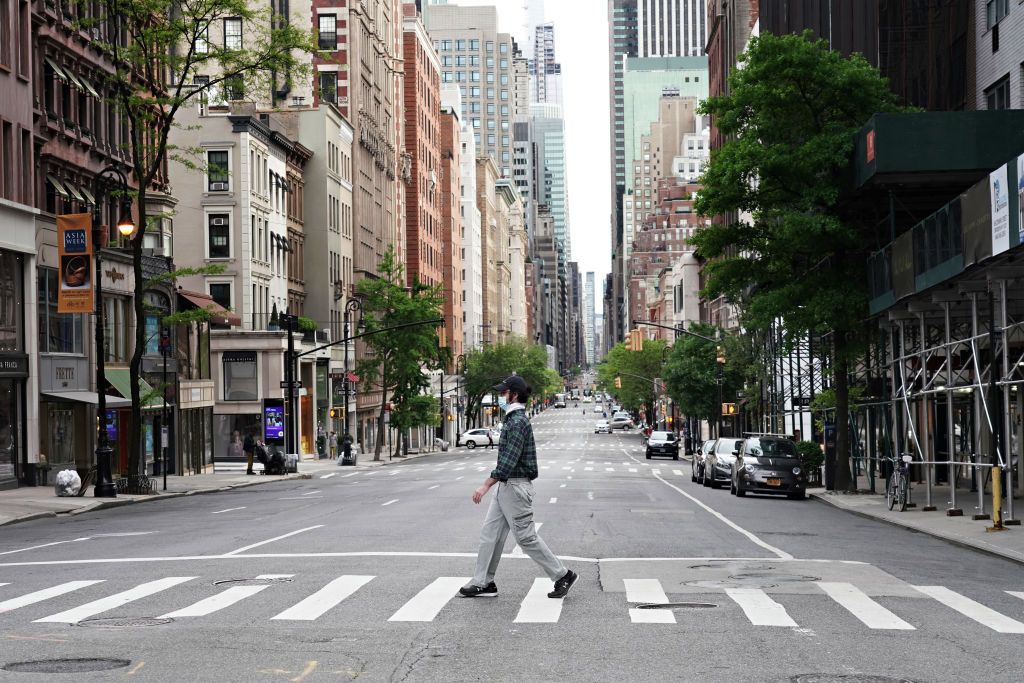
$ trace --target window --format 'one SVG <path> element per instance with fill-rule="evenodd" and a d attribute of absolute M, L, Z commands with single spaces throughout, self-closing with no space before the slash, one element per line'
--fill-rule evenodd
<path fill-rule="evenodd" d="M 486 51 L 490 53 L 494 51 L 494 42 L 492 41 L 486 41 Z"/>
<path fill-rule="evenodd" d="M 225 50 L 238 50 L 242 48 L 242 18 L 226 18 L 224 21 L 224 46 Z"/>
<path fill-rule="evenodd" d="M 232 308 L 231 283 L 209 283 L 208 288 L 210 297 L 217 303 L 225 308 L 230 310 Z"/>
<path fill-rule="evenodd" d="M 508 43 L 501 43 L 499 47 L 499 50 L 500 54 L 507 54 L 509 49 L 509 47 Z"/>
<path fill-rule="evenodd" d="M 494 72 L 489 71 L 488 73 L 487 71 L 486 82 L 489 83 L 494 83 L 495 81 L 495 76 Z"/>
<path fill-rule="evenodd" d="M 466 40 L 462 39 L 457 39 L 455 42 L 455 47 L 456 51 L 464 51 L 466 48 Z"/>
<path fill-rule="evenodd" d="M 1000 79 L 996 84 L 985 90 L 986 103 L 987 109 L 992 110 L 1010 109 L 1010 94 L 1009 79 L 1008 75 Z"/>
<path fill-rule="evenodd" d="M 464 55 L 457 55 L 455 58 L 455 66 L 459 67 L 463 67 L 467 66 L 467 57 Z"/>
<path fill-rule="evenodd" d="M 507 70 L 509 67 L 509 63 L 507 59 L 503 58 L 499 60 L 499 65 L 501 69 L 503 69 Z"/>
<path fill-rule="evenodd" d="M 229 178 L 229 155 L 227 150 L 212 150 L 207 152 L 207 165 L 208 191 L 227 191 Z"/>
<path fill-rule="evenodd" d="M 318 14 L 318 47 L 320 50 L 333 51 L 337 49 L 337 19 L 335 14 Z"/>
<path fill-rule="evenodd" d="M 337 104 L 337 72 L 331 72 L 325 71 L 319 73 L 319 96 L 322 101 Z"/>
<path fill-rule="evenodd" d="M 1009 8 L 1009 0 L 987 0 L 986 5 L 987 29 L 991 30 L 1008 14 Z"/>
<path fill-rule="evenodd" d="M 207 54 L 209 50 L 209 25 L 207 25 L 197 30 L 195 42 L 195 54 Z"/>
<path fill-rule="evenodd" d="M 452 40 L 440 40 L 440 49 L 443 51 L 451 51 L 452 47 Z"/>
<path fill-rule="evenodd" d="M 57 270 L 53 268 L 41 268 L 37 268 L 39 347 L 41 353 L 83 353 L 83 314 L 57 314 L 58 286 Z"/>
<path fill-rule="evenodd" d="M 470 71 L 471 77 L 470 81 L 475 82 L 480 82 L 480 72 L 476 70 Z"/>
<path fill-rule="evenodd" d="M 470 96 L 473 97 L 479 98 L 481 94 L 481 88 L 478 86 L 470 86 Z"/>
<path fill-rule="evenodd" d="M 144 293 L 144 301 L 148 312 L 145 316 L 145 355 L 160 355 L 160 319 L 171 312 L 168 299 L 164 294 L 153 291 Z"/>
<path fill-rule="evenodd" d="M 480 64 L 480 59 L 479 55 L 469 55 L 469 65 L 471 66 L 478 67 Z"/>
<path fill-rule="evenodd" d="M 231 401 L 259 401 L 257 374 L 257 353 L 250 351 L 235 351 L 233 352 L 224 352 L 222 359 L 224 395 L 224 400 Z"/>
<path fill-rule="evenodd" d="M 500 84 L 503 85 L 508 85 L 509 83 L 509 76 L 506 74 L 501 74 L 500 77 Z"/>
<path fill-rule="evenodd" d="M 479 51 L 480 47 L 480 39 L 469 39 L 469 49 L 473 51 Z"/>
<path fill-rule="evenodd" d="M 509 91 L 504 89 L 502 91 L 501 89 L 501 94 L 500 99 L 503 100 L 508 100 L 509 98 Z"/>
<path fill-rule="evenodd" d="M 229 214 L 210 214 L 208 217 L 208 258 L 215 259 L 230 258 L 230 242 L 229 235 L 230 223 Z"/>

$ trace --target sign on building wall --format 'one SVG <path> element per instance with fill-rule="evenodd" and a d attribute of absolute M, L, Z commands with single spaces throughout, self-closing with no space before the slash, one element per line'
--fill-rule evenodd
<path fill-rule="evenodd" d="M 965 267 L 980 262 L 992 255 L 992 205 L 987 181 L 982 181 L 973 186 L 961 196 L 963 243 L 963 263 Z"/>
<path fill-rule="evenodd" d="M 1019 243 L 1024 245 L 1024 154 L 1017 158 L 1018 198 L 1018 214 L 1019 212 L 1018 229 Z"/>
<path fill-rule="evenodd" d="M 93 275 L 91 215 L 87 213 L 81 214 L 66 214 L 57 216 L 58 242 L 58 253 L 60 269 L 58 300 L 58 313 L 87 313 L 93 310 Z"/>
<path fill-rule="evenodd" d="M 1010 246 L 1009 228 L 1010 224 L 1009 195 L 1007 165 L 1004 165 L 990 174 L 989 181 L 992 211 L 992 254 L 996 255 L 1008 250 Z"/>

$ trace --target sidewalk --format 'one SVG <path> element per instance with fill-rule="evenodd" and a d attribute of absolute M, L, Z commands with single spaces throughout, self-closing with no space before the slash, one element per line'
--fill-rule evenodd
<path fill-rule="evenodd" d="M 279 482 L 310 479 L 317 475 L 342 470 L 351 471 L 395 464 L 441 451 L 421 453 L 411 453 L 406 457 L 396 457 L 389 461 L 386 452 L 382 454 L 383 461 L 373 462 L 373 453 L 360 455 L 356 466 L 340 466 L 332 459 L 303 459 L 299 465 L 299 473 L 276 476 L 245 475 L 243 463 L 237 470 L 213 472 L 212 466 L 209 473 L 167 477 L 167 492 L 163 491 L 163 477 L 154 477 L 159 492 L 152 495 L 119 494 L 116 498 L 94 498 L 91 485 L 82 497 L 56 497 L 53 486 L 27 487 L 0 491 L 0 527 L 20 522 L 66 514 L 75 515 L 118 506 L 210 493 Z"/>
<path fill-rule="evenodd" d="M 850 494 L 827 491 L 823 488 L 807 489 L 810 497 L 857 515 L 914 530 L 959 545 L 1024 564 L 1024 526 L 1007 526 L 1008 531 L 994 532 L 985 531 L 993 525 L 991 520 L 973 520 L 972 515 L 977 504 L 976 494 L 970 494 L 961 489 L 957 491 L 959 507 L 963 510 L 964 516 L 951 518 L 945 514 L 949 497 L 949 487 L 937 486 L 933 488 L 932 502 L 939 509 L 929 512 L 922 511 L 926 499 L 923 486 L 914 486 L 912 499 L 918 506 L 902 512 L 887 509 L 885 496 L 867 493 Z M 1024 515 L 1024 499 L 1014 499 L 1015 515 L 1018 520 Z M 987 495 L 985 499 L 987 513 L 991 504 L 991 497 Z"/>

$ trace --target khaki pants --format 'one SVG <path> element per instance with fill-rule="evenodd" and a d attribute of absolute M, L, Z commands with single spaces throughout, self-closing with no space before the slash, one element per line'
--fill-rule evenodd
<path fill-rule="evenodd" d="M 498 483 L 496 492 L 491 501 L 481 532 L 477 563 L 472 585 L 485 587 L 493 580 L 508 535 L 511 529 L 520 548 L 539 565 L 553 582 L 565 576 L 566 568 L 537 534 L 533 520 L 532 502 L 535 494 L 531 480 L 523 478 Z"/>
<path fill-rule="evenodd" d="M 255 452 L 251 451 L 246 452 L 247 462 L 247 473 L 253 473 L 253 467 L 254 453 Z"/>

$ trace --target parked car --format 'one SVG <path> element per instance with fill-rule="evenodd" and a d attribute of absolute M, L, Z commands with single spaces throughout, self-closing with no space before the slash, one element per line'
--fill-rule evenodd
<path fill-rule="evenodd" d="M 650 459 L 655 455 L 672 457 L 673 460 L 679 460 L 679 440 L 673 432 L 667 431 L 652 431 L 648 438 L 646 448 L 646 458 Z"/>
<path fill-rule="evenodd" d="M 699 482 L 703 481 L 703 471 L 705 464 L 706 458 L 714 446 L 715 440 L 712 439 L 704 441 L 696 451 L 691 462 L 691 481 L 695 482 Z"/>
<path fill-rule="evenodd" d="M 604 409 L 599 405 L 595 405 L 593 412 L 598 413 L 603 413 Z"/>
<path fill-rule="evenodd" d="M 634 425 L 632 419 L 628 416 L 618 415 L 620 416 L 613 416 L 609 423 L 611 429 L 624 429 L 622 430 L 631 429 Z"/>
<path fill-rule="evenodd" d="M 608 420 L 600 420 L 595 423 L 594 433 L 611 433 L 612 429 L 609 424 Z"/>
<path fill-rule="evenodd" d="M 706 487 L 718 488 L 719 484 L 729 483 L 731 476 L 733 463 L 735 459 L 735 452 L 741 448 L 744 440 L 733 437 L 721 437 L 715 441 L 714 445 L 705 456 L 702 471 L 701 483 Z"/>
<path fill-rule="evenodd" d="M 489 428 L 475 428 L 467 431 L 460 435 L 456 445 L 464 445 L 470 449 L 476 448 L 478 446 L 488 446 L 488 433 L 490 433 L 495 447 L 498 443 L 500 435 L 500 431 Z"/>
<path fill-rule="evenodd" d="M 743 439 L 732 466 L 731 477 L 731 493 L 741 497 L 748 492 L 784 494 L 793 499 L 805 499 L 806 480 L 802 470 L 800 457 L 794 442 L 783 436 L 772 436 L 762 435 Z"/>

